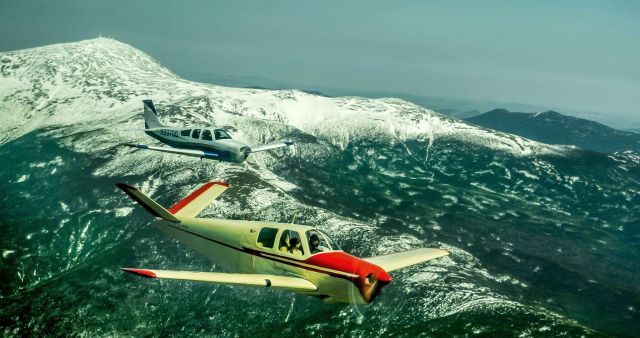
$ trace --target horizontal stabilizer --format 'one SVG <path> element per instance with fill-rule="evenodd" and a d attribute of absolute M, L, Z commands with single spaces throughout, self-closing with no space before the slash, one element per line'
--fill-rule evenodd
<path fill-rule="evenodd" d="M 155 216 L 155 217 L 159 217 L 172 222 L 180 222 L 180 219 L 175 216 L 149 197 L 136 188 L 132 186 L 122 183 L 117 183 L 116 186 L 122 190 L 130 197 L 137 202 L 149 212 Z"/>
<path fill-rule="evenodd" d="M 253 152 L 259 152 L 277 148 L 285 147 L 289 147 L 294 145 L 294 143 L 290 141 L 286 141 L 284 142 L 274 143 L 257 146 L 254 146 L 250 147 L 252 153 Z"/>
<path fill-rule="evenodd" d="M 143 144 L 126 143 L 124 145 L 141 149 L 158 151 L 162 152 L 185 155 L 188 156 L 205 158 L 212 159 L 219 159 L 220 155 L 218 153 L 208 150 L 207 151 L 191 149 L 183 149 L 179 148 L 163 147 L 150 146 Z"/>
<path fill-rule="evenodd" d="M 195 217 L 229 187 L 226 183 L 218 182 L 208 182 L 177 203 L 168 210 L 171 213 L 179 217 Z"/>
<path fill-rule="evenodd" d="M 366 258 L 364 260 L 374 264 L 382 268 L 387 272 L 388 272 L 427 261 L 451 254 L 446 250 L 431 248 L 422 248 L 396 253 Z"/>
<path fill-rule="evenodd" d="M 181 280 L 222 284 L 237 285 L 259 287 L 268 287 L 293 291 L 304 292 L 310 292 L 317 291 L 317 287 L 309 281 L 303 278 L 261 274 L 247 274 L 227 273 L 205 272 L 180 271 L 160 270 L 155 270 L 128 268 L 121 268 L 121 270 L 144 277 Z"/>

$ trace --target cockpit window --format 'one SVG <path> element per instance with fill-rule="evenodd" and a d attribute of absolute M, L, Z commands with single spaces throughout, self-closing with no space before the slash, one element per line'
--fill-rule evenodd
<path fill-rule="evenodd" d="M 194 129 L 193 131 L 192 138 L 199 139 L 200 135 L 200 129 Z"/>
<path fill-rule="evenodd" d="M 278 229 L 274 228 L 270 228 L 264 227 L 266 228 L 262 228 L 258 236 L 257 242 L 257 246 L 260 247 L 269 248 L 273 248 L 278 230 Z"/>
<path fill-rule="evenodd" d="M 185 130 L 182 130 L 181 132 L 181 136 L 189 136 L 191 134 L 191 130 L 189 129 Z"/>
<path fill-rule="evenodd" d="M 231 136 L 223 130 L 219 129 L 215 129 L 217 130 L 214 130 L 215 139 L 217 140 L 226 139 L 231 139 Z"/>
<path fill-rule="evenodd" d="M 300 256 L 304 255 L 304 251 L 302 246 L 302 242 L 299 234 L 295 231 L 285 230 L 282 234 L 279 242 L 278 249 L 281 253 L 287 253 Z"/>
<path fill-rule="evenodd" d="M 340 250 L 340 248 L 327 236 L 318 230 L 310 230 L 305 233 L 309 242 L 309 249 L 312 254 L 331 251 L 336 250 Z"/>
<path fill-rule="evenodd" d="M 211 141 L 212 139 L 211 131 L 207 129 L 204 129 L 202 133 L 202 140 L 204 140 Z"/>

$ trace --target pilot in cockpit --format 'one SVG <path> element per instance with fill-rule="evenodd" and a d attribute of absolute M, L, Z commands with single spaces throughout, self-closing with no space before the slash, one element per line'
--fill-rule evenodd
<path fill-rule="evenodd" d="M 309 245 L 311 253 L 312 254 L 318 253 L 321 252 L 329 251 L 330 250 L 326 247 L 322 245 L 320 245 L 320 240 L 318 235 L 316 234 L 312 234 L 309 239 Z"/>

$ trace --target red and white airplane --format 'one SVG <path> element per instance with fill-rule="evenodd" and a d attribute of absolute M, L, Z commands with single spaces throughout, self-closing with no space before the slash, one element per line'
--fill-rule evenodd
<path fill-rule="evenodd" d="M 231 273 L 157 270 L 134 268 L 121 268 L 125 271 L 144 277 L 171 279 L 283 289 L 318 297 L 329 302 L 368 303 L 374 300 L 382 288 L 392 280 L 388 273 L 395 270 L 447 255 L 448 251 L 432 248 L 423 248 L 397 253 L 361 259 L 342 251 L 326 234 L 314 227 L 294 224 L 253 221 L 200 218 L 196 217 L 202 210 L 228 188 L 227 184 L 219 182 L 208 182 L 167 210 L 136 188 L 122 183 L 116 185 L 156 217 L 153 224 L 168 235 L 187 245 L 222 267 Z"/>

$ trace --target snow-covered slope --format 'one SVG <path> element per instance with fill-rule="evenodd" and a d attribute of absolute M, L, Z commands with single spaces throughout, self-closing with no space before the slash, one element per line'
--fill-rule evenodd
<path fill-rule="evenodd" d="M 89 124 L 86 129 L 113 127 L 116 120 L 119 127 L 135 127 L 140 125 L 141 100 L 150 98 L 161 105 L 175 105 L 175 110 L 160 109 L 162 121 L 178 124 L 212 124 L 237 126 L 253 119 L 272 122 L 323 138 L 343 149 L 351 141 L 374 135 L 392 142 L 415 138 L 425 140 L 427 147 L 438 137 L 452 137 L 521 155 L 562 151 L 562 149 L 540 144 L 523 138 L 477 128 L 399 99 L 371 99 L 356 97 L 331 98 L 313 95 L 296 90 L 268 90 L 229 88 L 192 82 L 181 79 L 144 53 L 123 43 L 108 38 L 100 38 L 76 43 L 61 44 L 0 54 L 1 71 L 0 86 L 0 109 L 6 122 L 0 128 L 1 142 L 6 142 L 37 128 L 54 125 L 68 125 Z M 252 144 L 283 135 L 271 135 L 264 131 L 240 129 Z M 115 130 L 107 130 L 123 138 L 128 137 Z"/>

